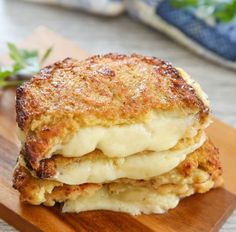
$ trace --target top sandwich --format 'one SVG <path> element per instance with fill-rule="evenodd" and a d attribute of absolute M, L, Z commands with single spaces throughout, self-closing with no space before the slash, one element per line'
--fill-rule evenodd
<path fill-rule="evenodd" d="M 80 157 L 99 149 L 105 157 L 127 157 L 145 151 L 159 152 L 168 150 L 180 145 L 186 139 L 195 137 L 209 125 L 209 108 L 207 99 L 197 83 L 191 80 L 187 74 L 182 70 L 175 68 L 168 63 L 158 59 L 134 54 L 129 56 L 125 55 L 108 54 L 99 56 L 94 56 L 82 61 L 69 58 L 45 68 L 31 80 L 17 89 L 16 104 L 17 121 L 19 128 L 19 136 L 22 142 L 22 149 L 29 167 L 35 169 L 39 168 L 41 161 L 50 158 L 55 154 L 67 157 Z"/>

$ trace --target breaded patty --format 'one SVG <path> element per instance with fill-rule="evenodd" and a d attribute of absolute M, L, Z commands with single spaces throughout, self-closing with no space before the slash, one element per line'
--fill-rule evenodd
<path fill-rule="evenodd" d="M 147 188 L 149 192 L 154 192 L 160 195 L 174 194 L 180 198 L 190 195 L 196 192 L 203 193 L 214 187 L 219 187 L 222 183 L 222 178 L 221 180 L 222 171 L 219 159 L 218 151 L 209 139 L 203 146 L 192 153 L 176 168 L 162 175 L 146 180 L 134 180 L 123 178 L 110 183 L 100 184 L 66 185 L 56 181 L 44 180 L 31 176 L 29 171 L 18 163 L 14 173 L 14 181 L 13 179 L 14 186 L 21 194 L 21 200 L 34 204 L 54 205 L 55 202 L 63 202 L 69 200 L 74 200 L 80 196 L 86 197 L 86 196 L 94 195 L 98 190 L 105 189 L 111 194 L 119 194 L 119 192 L 125 191 L 131 188 Z"/>
<path fill-rule="evenodd" d="M 40 160 L 45 158 L 49 158 L 56 149 L 55 146 L 67 143 L 78 130 L 88 127 L 97 126 L 111 127 L 115 125 L 126 125 L 145 122 L 149 116 L 150 112 L 175 112 L 180 118 L 192 116 L 190 117 L 192 121 L 190 127 L 196 122 L 201 124 L 208 120 L 209 108 L 205 96 L 197 84 L 190 79 L 182 70 L 178 70 L 168 63 L 153 57 L 137 55 L 126 55 L 109 54 L 94 56 L 82 61 L 69 58 L 45 68 L 30 81 L 17 88 L 16 103 L 17 122 L 19 127 L 25 133 L 22 137 L 26 157 L 33 168 L 38 168 Z M 187 126 L 178 134 L 179 137 L 183 136 Z M 70 157 L 76 154 L 69 154 Z M 98 140 L 99 145 L 103 147 Z M 189 117 L 186 121 L 190 121 Z"/>
<path fill-rule="evenodd" d="M 38 205 L 42 203 L 46 205 L 53 205 L 57 202 L 62 202 L 68 199 L 72 199 L 82 194 L 89 194 L 99 189 L 102 185 L 97 184 L 93 184 L 73 185 L 75 186 L 63 184 L 59 182 L 55 181 L 45 180 L 33 177 L 28 170 L 24 167 L 18 164 L 16 167 L 14 172 L 13 187 L 17 189 L 21 193 L 20 197 L 21 201 L 27 202 L 31 204 Z"/>
<path fill-rule="evenodd" d="M 75 117 L 81 126 L 90 126 L 96 124 L 109 126 L 111 125 L 142 121 L 145 114 L 153 109 L 160 110 L 171 110 L 196 111 L 200 113 L 203 118 L 209 110 L 204 104 L 193 88 L 185 81 L 176 68 L 166 62 L 153 57 L 134 55 L 129 56 L 125 55 L 108 54 L 104 55 L 93 56 L 83 61 L 68 58 L 45 68 L 30 81 L 17 89 L 17 121 L 20 128 L 25 131 L 31 130 L 43 123 L 45 121 L 31 123 L 33 120 L 37 121 L 43 116 L 53 117 L 55 119 L 62 118 L 70 116 Z"/>
<path fill-rule="evenodd" d="M 143 179 L 148 179 L 154 176 L 160 175 L 169 171 L 176 167 L 186 158 L 188 154 L 192 152 L 204 144 L 206 137 L 204 132 L 201 132 L 193 138 L 189 138 L 181 141 L 174 147 L 167 151 L 158 152 L 146 151 L 140 152 L 132 156 L 115 158 L 106 157 L 100 150 L 96 150 L 84 156 L 77 158 L 64 157 L 60 155 L 55 155 L 49 159 L 41 160 L 39 168 L 36 171 L 32 170 L 30 174 L 46 179 L 56 180 L 64 183 L 73 185 L 87 183 L 100 183 L 109 182 L 120 178 Z M 23 150 L 19 158 L 21 164 L 25 166 L 27 165 L 27 161 L 24 156 Z"/>

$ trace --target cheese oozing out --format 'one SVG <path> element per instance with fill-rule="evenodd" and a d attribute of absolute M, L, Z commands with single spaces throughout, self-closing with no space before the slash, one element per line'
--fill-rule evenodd
<path fill-rule="evenodd" d="M 193 113 L 188 115 L 183 114 L 177 111 L 172 112 L 168 111 L 154 111 L 149 113 L 146 121 L 142 123 L 136 123 L 125 125 L 116 125 L 108 127 L 100 126 L 83 127 L 78 129 L 67 142 L 56 139 L 55 143 L 45 156 L 45 158 L 49 158 L 54 154 L 59 154 L 65 157 L 80 157 L 97 149 L 101 150 L 106 157 L 126 157 L 147 150 L 159 152 L 167 150 L 173 147 L 183 138 L 190 137 L 194 137 L 200 129 L 205 129 L 210 123 L 209 117 L 203 124 L 199 122 L 198 115 Z M 183 69 L 178 69 L 179 72 L 188 84 L 193 87 L 198 97 L 203 101 L 204 105 L 209 106 L 207 95 L 203 92 L 198 83 L 191 79 L 187 73 Z M 23 144 L 25 141 L 25 133 L 19 129 L 18 134 L 19 139 Z"/>
<path fill-rule="evenodd" d="M 194 137 L 200 128 L 204 129 L 210 124 L 210 118 L 202 125 L 196 122 L 196 115 L 192 114 L 187 116 L 183 116 L 178 112 L 151 112 L 148 120 L 144 123 L 139 123 L 128 125 L 120 125 L 109 127 L 103 127 L 99 126 L 82 128 L 76 133 L 68 143 L 55 146 L 49 153 L 59 153 L 66 157 L 78 157 L 88 153 L 96 149 L 100 149 L 107 157 L 125 157 L 146 150 L 157 151 L 162 151 L 167 150 L 175 146 L 182 137 Z M 208 98 L 197 82 L 192 79 L 184 70 L 177 68 L 180 74 L 189 85 L 193 87 L 197 95 L 205 105 L 209 107 L 209 103 Z"/>
<path fill-rule="evenodd" d="M 53 153 L 62 155 L 65 157 L 79 157 L 84 155 L 97 149 L 101 150 L 105 156 L 112 157 L 124 157 L 132 155 L 145 150 L 156 151 L 162 151 L 167 150 L 175 146 L 182 137 L 191 137 L 195 136 L 200 127 L 194 114 L 186 116 L 179 116 L 179 114 L 167 112 L 157 113 L 152 112 L 146 122 L 127 125 L 117 125 L 109 127 L 105 127 L 99 126 L 80 128 L 67 143 L 58 144 L 51 149 L 48 156 Z"/>
<path fill-rule="evenodd" d="M 141 212 L 147 214 L 155 213 L 159 214 L 164 213 L 168 210 L 176 207 L 179 202 L 179 197 L 175 194 L 167 194 L 163 195 L 159 194 L 153 189 L 142 187 L 135 186 L 131 186 L 117 193 L 111 193 L 104 187 L 91 195 L 83 195 L 74 200 L 67 200 L 64 204 L 62 211 L 65 212 L 79 212 L 93 210 L 99 210 L 97 209 L 125 212 L 129 213 L 133 215 L 137 215 L 141 213 Z"/>
<path fill-rule="evenodd" d="M 139 153 L 128 157 L 112 158 L 101 156 L 103 157 L 90 157 L 74 162 L 65 163 L 65 164 L 59 162 L 56 166 L 57 166 L 57 174 L 51 179 L 64 183 L 72 185 L 87 183 L 100 183 L 109 182 L 121 178 L 142 179 L 146 179 L 163 174 L 173 169 L 181 163 L 185 159 L 187 155 L 195 150 L 201 146 L 204 142 L 206 138 L 205 134 L 203 132 L 202 134 L 197 142 L 193 144 L 186 147 L 182 148 L 159 152 L 154 152 L 148 151 Z"/>

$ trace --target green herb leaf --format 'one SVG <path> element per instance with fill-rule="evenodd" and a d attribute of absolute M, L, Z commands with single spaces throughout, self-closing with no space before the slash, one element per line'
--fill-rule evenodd
<path fill-rule="evenodd" d="M 182 8 L 192 6 L 196 6 L 198 2 L 198 0 L 171 0 L 171 3 L 173 7 L 178 8 Z"/>
<path fill-rule="evenodd" d="M 8 70 L 4 70 L 4 71 L 0 69 L 0 79 L 3 79 L 11 75 L 12 71 Z"/>
<path fill-rule="evenodd" d="M 232 0 L 231 2 L 227 2 L 218 6 L 215 11 L 214 14 L 215 18 L 222 22 L 229 22 L 233 20 L 236 16 L 236 0 Z"/>
<path fill-rule="evenodd" d="M 221 1 L 223 0 L 170 0 L 171 4 L 174 8 L 180 9 L 184 8 L 193 7 L 197 8 L 200 7 L 211 7 L 209 8 L 213 9 L 213 14 L 212 14 L 215 18 L 217 20 L 220 22 L 225 23 L 229 22 L 236 18 L 236 0 L 227 1 L 225 0 Z"/>
<path fill-rule="evenodd" d="M 41 66 L 43 63 L 44 63 L 51 53 L 53 49 L 53 47 L 52 46 L 48 48 L 43 55 L 40 61 Z"/>
<path fill-rule="evenodd" d="M 9 42 L 10 43 L 7 43 L 9 51 L 9 55 L 14 62 L 15 60 L 15 63 L 22 67 L 25 65 L 24 62 L 24 61 L 21 56 L 20 51 L 14 44 Z"/>
<path fill-rule="evenodd" d="M 10 58 L 14 61 L 14 64 L 10 67 L 6 68 L 0 67 L 0 87 L 14 86 L 22 83 L 22 76 L 24 80 L 30 77 L 39 71 L 42 65 L 51 53 L 52 49 L 52 47 L 50 47 L 46 50 L 41 59 L 39 58 L 39 54 L 38 50 L 33 49 L 33 50 L 22 49 L 18 49 L 13 43 L 7 43 Z"/>
<path fill-rule="evenodd" d="M 14 74 L 18 72 L 18 71 L 22 69 L 22 67 L 18 64 L 14 64 L 12 67 L 12 73 L 14 73 Z"/>

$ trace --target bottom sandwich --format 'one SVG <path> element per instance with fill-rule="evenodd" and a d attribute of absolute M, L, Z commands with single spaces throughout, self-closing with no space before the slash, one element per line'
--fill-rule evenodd
<path fill-rule="evenodd" d="M 222 172 L 219 160 L 218 151 L 208 139 L 204 145 L 187 156 L 187 157 L 182 163 L 172 170 L 166 173 L 147 180 L 136 180 L 124 178 L 108 183 L 98 184 L 89 183 L 78 185 L 68 185 L 57 181 L 49 180 L 45 180 L 32 176 L 25 166 L 22 157 L 19 158 L 14 174 L 14 187 L 19 190 L 21 196 L 21 200 L 36 205 L 43 204 L 49 206 L 53 206 L 56 202 L 63 203 L 63 212 L 77 212 L 100 209 L 127 212 L 134 215 L 142 213 L 148 214 L 153 213 L 163 213 L 172 208 L 176 207 L 180 199 L 191 195 L 195 193 L 203 193 L 211 189 L 222 185 Z"/>

